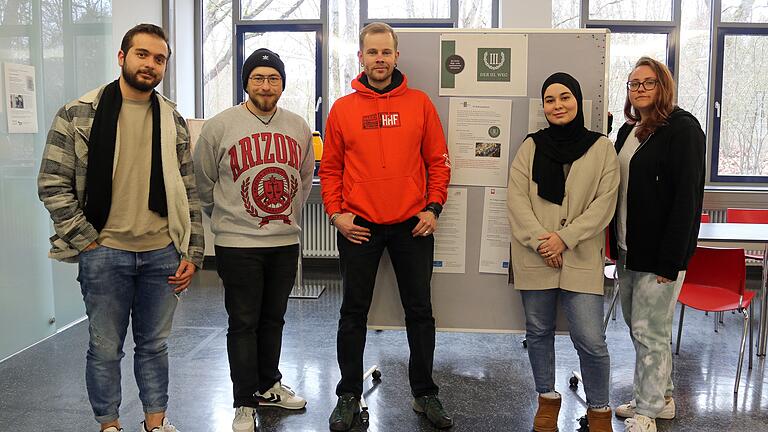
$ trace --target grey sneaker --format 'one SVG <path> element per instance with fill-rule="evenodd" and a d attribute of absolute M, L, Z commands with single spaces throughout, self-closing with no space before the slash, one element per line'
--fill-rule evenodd
<path fill-rule="evenodd" d="M 304 408 L 307 403 L 305 399 L 299 396 L 289 387 L 278 381 L 268 390 L 263 393 L 257 393 L 256 395 L 258 398 L 260 406 L 274 406 L 292 410 L 298 410 Z"/>
<path fill-rule="evenodd" d="M 447 414 L 440 401 L 436 395 L 427 395 L 429 396 L 418 397 L 413 400 L 412 407 L 415 412 L 424 414 L 434 427 L 441 429 L 449 428 L 453 426 L 453 419 Z"/>
<path fill-rule="evenodd" d="M 259 426 L 258 415 L 255 408 L 244 406 L 236 408 L 235 415 L 232 425 L 232 432 L 255 432 Z"/>
<path fill-rule="evenodd" d="M 628 403 L 620 405 L 615 409 L 615 416 L 623 418 L 631 418 L 635 416 L 636 412 L 636 400 L 634 399 Z M 673 419 L 676 414 L 676 407 L 674 399 L 670 398 L 666 403 L 662 411 L 657 414 L 656 418 L 661 419 Z"/>
<path fill-rule="evenodd" d="M 329 426 L 332 431 L 348 431 L 351 427 L 355 416 L 359 411 L 359 406 L 358 399 L 351 393 L 349 394 L 344 394 L 339 397 L 336 405 L 329 418 Z"/>

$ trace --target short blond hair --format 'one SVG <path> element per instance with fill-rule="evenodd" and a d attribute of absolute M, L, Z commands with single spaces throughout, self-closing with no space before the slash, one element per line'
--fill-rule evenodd
<path fill-rule="evenodd" d="M 362 53 L 363 49 L 364 37 L 370 34 L 390 33 L 394 41 L 394 45 L 395 51 L 397 51 L 398 45 L 398 38 L 393 28 L 387 24 L 382 22 L 374 22 L 365 26 L 361 31 L 359 35 L 359 48 Z"/>

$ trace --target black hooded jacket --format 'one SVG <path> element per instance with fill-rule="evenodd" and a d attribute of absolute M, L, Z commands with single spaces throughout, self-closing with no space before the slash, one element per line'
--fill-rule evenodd
<path fill-rule="evenodd" d="M 659 127 L 636 151 L 630 162 L 627 196 L 626 244 L 627 248 L 626 266 L 629 270 L 652 273 L 676 281 L 678 272 L 685 269 L 696 248 L 702 208 L 705 176 L 705 136 L 697 119 L 685 110 L 676 107 L 667 120 L 667 124 Z M 626 123 L 619 129 L 615 150 L 619 153 L 634 125 Z M 610 224 L 610 256 L 616 260 L 618 253 L 616 238 L 616 216 Z"/>

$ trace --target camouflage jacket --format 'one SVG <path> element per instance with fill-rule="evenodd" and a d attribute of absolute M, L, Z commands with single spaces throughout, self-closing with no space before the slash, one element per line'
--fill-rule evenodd
<path fill-rule="evenodd" d="M 66 262 L 76 262 L 80 252 L 98 238 L 99 232 L 86 220 L 84 212 L 86 197 L 85 189 L 88 158 L 88 142 L 97 107 L 104 88 L 100 87 L 63 106 L 54 117 L 47 139 L 38 178 L 38 194 L 51 216 L 55 233 L 50 239 L 52 247 L 49 253 L 49 257 Z M 196 190 L 193 164 L 190 151 L 189 134 L 185 121 L 175 109 L 175 104 L 158 94 L 160 105 L 162 166 L 168 206 L 169 233 L 177 250 L 185 260 L 193 263 L 200 269 L 204 256 L 204 239 L 200 206 Z M 115 151 L 115 158 L 119 157 L 119 133 Z"/>

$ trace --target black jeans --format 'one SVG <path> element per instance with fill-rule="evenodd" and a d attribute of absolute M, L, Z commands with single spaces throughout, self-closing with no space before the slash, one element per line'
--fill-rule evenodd
<path fill-rule="evenodd" d="M 410 349 L 409 376 L 412 393 L 415 397 L 438 394 L 438 387 L 432 379 L 433 358 L 435 345 L 435 322 L 432 315 L 430 282 L 432 275 L 434 240 L 433 235 L 413 237 L 411 231 L 418 221 L 415 217 L 399 224 L 377 225 L 356 216 L 355 224 L 371 229 L 370 241 L 358 245 L 350 242 L 339 232 L 337 240 L 340 257 L 340 267 L 344 291 L 337 336 L 337 355 L 342 377 L 336 388 L 337 395 L 351 393 L 357 396 L 361 395 L 363 387 L 363 356 L 367 330 L 366 325 L 380 259 L 385 248 L 389 253 L 397 280 L 401 301 L 404 309 L 408 343 Z"/>
<path fill-rule="evenodd" d="M 217 270 L 223 282 L 225 294 L 225 305 L 229 318 L 227 337 L 227 349 L 234 396 L 234 407 L 258 407 L 258 402 L 253 393 L 266 391 L 282 378 L 279 367 L 284 319 L 289 295 L 295 280 L 299 251 L 299 244 L 286 246 L 259 248 L 238 248 L 215 246 Z"/>

